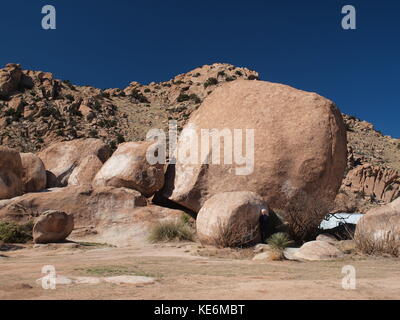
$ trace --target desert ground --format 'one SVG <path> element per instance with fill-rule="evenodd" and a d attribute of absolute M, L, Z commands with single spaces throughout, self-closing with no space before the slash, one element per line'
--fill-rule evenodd
<path fill-rule="evenodd" d="M 348 255 L 344 258 L 333 261 L 301 262 L 291 261 L 251 261 L 251 250 L 216 249 L 192 243 L 169 243 L 153 245 L 142 245 L 120 248 L 99 245 L 83 244 L 77 247 L 69 245 L 52 245 L 44 246 L 22 245 L 17 248 L 10 247 L 10 251 L 3 251 L 0 260 L 0 299 L 33 299 L 37 300 L 60 299 L 194 299 L 260 299 L 264 300 L 281 299 L 400 299 L 400 279 L 399 258 L 378 258 L 356 255 Z M 56 290 L 44 289 L 36 280 L 42 277 L 42 269 L 43 265 L 53 265 L 56 269 L 57 275 L 68 277 L 100 277 L 126 275 L 153 277 L 155 282 L 147 284 L 114 284 L 110 283 L 57 285 Z M 342 268 L 345 264 L 355 266 L 357 282 L 355 291 L 342 289 Z"/>

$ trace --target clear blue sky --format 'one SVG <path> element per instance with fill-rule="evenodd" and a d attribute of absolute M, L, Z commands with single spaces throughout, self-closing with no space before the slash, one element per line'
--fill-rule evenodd
<path fill-rule="evenodd" d="M 25 69 L 51 71 L 58 78 L 102 88 L 125 87 L 132 81 L 147 83 L 153 81 L 163 81 L 201 65 L 217 62 L 224 62 L 257 70 L 263 80 L 287 84 L 303 90 L 314 91 L 335 101 L 342 111 L 374 123 L 383 133 L 400 138 L 400 38 L 400 1 L 390 0 L 258 0 L 237 1 L 213 0 L 192 1 L 188 0 L 148 0 L 144 1 L 124 0 L 107 1 L 103 0 L 14 0 L 2 1 L 0 25 L 1 35 L 0 64 L 11 62 L 21 63 Z M 57 10 L 57 30 L 47 32 L 41 28 L 41 7 L 46 4 L 53 4 Z M 341 8 L 347 4 L 355 5 L 357 12 L 357 30 L 342 30 L 341 25 Z"/>

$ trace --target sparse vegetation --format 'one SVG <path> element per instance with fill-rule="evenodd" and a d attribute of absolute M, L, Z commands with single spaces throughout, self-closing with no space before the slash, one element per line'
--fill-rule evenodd
<path fill-rule="evenodd" d="M 271 246 L 271 248 L 278 251 L 282 251 L 289 247 L 289 246 L 294 244 L 294 241 L 291 240 L 289 235 L 287 233 L 279 232 L 274 234 L 268 239 L 267 240 L 267 244 Z"/>
<path fill-rule="evenodd" d="M 209 77 L 211 78 L 208 78 L 206 82 L 204 84 L 204 88 L 206 88 L 213 85 L 217 85 L 218 84 L 218 80 L 215 78 L 213 77 Z"/>
<path fill-rule="evenodd" d="M 7 243 L 26 243 L 32 240 L 33 221 L 23 224 L 17 224 L 13 222 L 0 222 L 0 241 Z"/>
<path fill-rule="evenodd" d="M 284 219 L 290 238 L 299 243 L 315 239 L 315 238 L 318 233 L 320 222 L 329 212 L 330 206 L 322 200 L 310 197 L 304 192 L 300 192 L 290 200 L 280 214 Z"/>
<path fill-rule="evenodd" d="M 354 238 L 356 245 L 357 249 L 364 253 L 364 254 L 377 256 L 388 255 L 396 257 L 400 257 L 400 238 L 394 229 L 394 227 L 386 227 L 388 228 L 383 228 L 379 235 L 370 233 L 357 231 Z"/>
<path fill-rule="evenodd" d="M 216 235 L 213 241 L 218 247 L 223 248 L 243 248 L 248 246 L 254 244 L 254 241 L 257 237 L 257 233 L 259 233 L 259 226 L 250 226 L 246 220 L 241 221 L 235 221 L 227 225 L 219 221 L 216 228 L 217 228 Z"/>
<path fill-rule="evenodd" d="M 194 230 L 190 224 L 185 222 L 182 217 L 180 220 L 159 222 L 151 231 L 148 240 L 152 243 L 164 242 L 175 241 L 194 241 Z"/>

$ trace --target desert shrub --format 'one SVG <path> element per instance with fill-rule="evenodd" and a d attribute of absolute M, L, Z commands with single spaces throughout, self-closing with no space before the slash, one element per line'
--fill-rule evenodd
<path fill-rule="evenodd" d="M 159 222 L 151 231 L 148 240 L 152 243 L 174 241 L 194 241 L 194 231 L 192 227 L 187 223 L 183 222 L 181 218 L 181 220 Z"/>
<path fill-rule="evenodd" d="M 178 102 L 182 102 L 190 100 L 190 96 L 186 94 L 182 93 L 178 96 L 177 101 Z"/>
<path fill-rule="evenodd" d="M 28 242 L 32 240 L 32 236 L 33 222 L 29 222 L 25 224 L 18 224 L 11 222 L 0 222 L 0 241 L 7 243 L 24 243 Z"/>
<path fill-rule="evenodd" d="M 216 232 L 213 241 L 217 247 L 224 248 L 241 248 L 246 247 L 252 245 L 257 237 L 257 235 L 260 231 L 258 226 L 251 226 L 246 220 L 236 221 L 226 224 L 219 220 L 216 227 Z"/>
<path fill-rule="evenodd" d="M 304 192 L 298 192 L 295 196 L 290 199 L 285 207 L 280 214 L 284 219 L 290 238 L 299 243 L 315 239 L 318 233 L 320 224 L 324 217 L 329 213 L 330 207 L 328 203 L 321 199 L 310 197 Z"/>
<path fill-rule="evenodd" d="M 132 91 L 131 96 L 135 99 L 141 103 L 149 103 L 148 99 L 139 91 L 135 89 L 135 90 Z"/>
<path fill-rule="evenodd" d="M 236 79 L 234 77 L 228 76 L 228 78 L 227 76 L 225 80 L 228 82 L 234 81 Z"/>
<path fill-rule="evenodd" d="M 194 93 L 189 96 L 192 101 L 196 103 L 201 103 L 201 99 L 195 94 Z"/>
<path fill-rule="evenodd" d="M 213 85 L 217 85 L 218 84 L 218 80 L 216 78 L 212 77 L 211 77 L 209 78 L 208 78 L 204 84 L 204 88 L 206 88 Z"/>
<path fill-rule="evenodd" d="M 247 79 L 250 80 L 258 80 L 259 78 L 257 76 L 253 75 L 249 75 Z"/>
<path fill-rule="evenodd" d="M 368 232 L 357 230 L 354 239 L 358 250 L 365 254 L 379 256 L 384 255 L 388 255 L 396 257 L 400 257 L 400 237 L 396 233 L 393 227 L 388 227 L 386 232 L 382 232 L 379 237 Z"/>
<path fill-rule="evenodd" d="M 219 71 L 218 73 L 218 77 L 224 77 L 226 75 L 224 71 Z"/>
<path fill-rule="evenodd" d="M 267 244 L 271 246 L 271 248 L 278 251 L 282 251 L 284 250 L 295 242 L 291 240 L 289 235 L 287 233 L 279 232 L 274 234 L 269 238 L 267 240 Z"/>

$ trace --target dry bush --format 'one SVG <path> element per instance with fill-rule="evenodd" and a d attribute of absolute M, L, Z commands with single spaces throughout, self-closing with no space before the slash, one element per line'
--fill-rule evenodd
<path fill-rule="evenodd" d="M 164 221 L 160 222 L 151 230 L 148 238 L 149 242 L 153 243 L 173 241 L 194 241 L 195 232 L 193 228 L 188 224 L 180 220 L 175 221 Z"/>
<path fill-rule="evenodd" d="M 323 219 L 329 212 L 331 205 L 321 199 L 317 199 L 310 197 L 309 198 L 305 192 L 299 192 L 294 198 L 293 196 L 281 213 L 284 219 L 289 234 L 291 238 L 300 243 L 306 241 L 313 240 L 317 236 L 320 224 Z"/>
<path fill-rule="evenodd" d="M 259 225 L 253 226 L 245 219 L 238 221 L 233 221 L 227 224 L 222 222 L 221 220 L 218 220 L 216 234 L 212 242 L 218 247 L 223 248 L 241 248 L 252 245 L 260 234 Z"/>
<path fill-rule="evenodd" d="M 362 231 L 358 229 L 356 233 L 354 238 L 357 248 L 363 253 L 370 255 L 388 255 L 396 257 L 400 257 L 400 237 L 395 231 L 393 226 L 386 228 L 384 228 L 388 231 L 383 232 L 378 236 L 374 235 L 372 232 Z"/>

